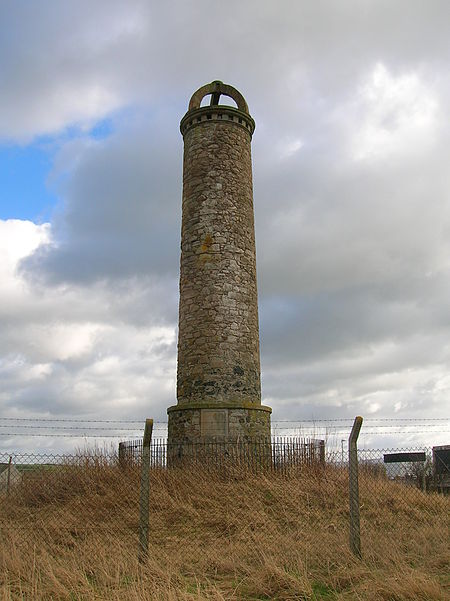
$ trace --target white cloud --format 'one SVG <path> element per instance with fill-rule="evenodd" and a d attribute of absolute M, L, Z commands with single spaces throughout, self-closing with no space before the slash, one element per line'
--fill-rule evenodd
<path fill-rule="evenodd" d="M 361 121 L 354 124 L 356 130 L 352 143 L 352 153 L 356 160 L 389 160 L 400 156 L 403 160 L 410 154 L 422 155 L 428 152 L 435 141 L 438 124 L 438 101 L 430 86 L 421 80 L 417 72 L 393 76 L 383 64 L 378 63 L 365 84 L 360 87 L 356 110 L 361 114 Z"/>
<path fill-rule="evenodd" d="M 154 297 L 155 292 L 148 281 L 126 280 L 126 294 L 103 284 L 83 286 L 68 284 L 48 288 L 25 278 L 16 268 L 19 260 L 51 239 L 51 228 L 17 220 L 0 221 L 0 257 L 9 257 L 2 264 L 3 281 L 8 284 L 0 289 L 0 322 L 2 341 L 0 352 L 1 406 L 4 413 L 19 416 L 34 414 L 80 415 L 120 417 L 125 415 L 164 418 L 166 407 L 175 402 L 175 327 L 164 323 Z M 156 294 L 162 307 L 166 295 L 160 290 Z M 136 321 L 136 313 L 141 313 L 143 304 L 147 312 Z M 2 438 L 0 444 L 10 444 L 11 440 Z M 27 444 L 38 444 L 33 438 Z"/>
<path fill-rule="evenodd" d="M 36 225 L 30 221 L 14 220 L 0 221 L 0 270 L 1 292 L 0 317 L 17 308 L 17 304 L 26 296 L 27 285 L 16 273 L 21 259 L 29 255 L 39 246 L 48 242 L 50 234 L 50 224 Z"/>
<path fill-rule="evenodd" d="M 290 138 L 282 140 L 279 144 L 279 154 L 281 159 L 286 159 L 297 153 L 304 145 L 303 141 L 300 139 L 288 139 Z"/>
<path fill-rule="evenodd" d="M 0 249 L 1 253 L 0 266 L 3 278 L 9 278 L 13 277 L 14 271 L 20 259 L 30 254 L 40 245 L 48 241 L 49 239 L 50 224 L 37 225 L 32 222 L 28 221 L 10 219 L 5 221 L 0 221 L 0 235 L 1 245 Z"/>
<path fill-rule="evenodd" d="M 449 126 L 443 110 L 450 100 L 448 21 L 448 2 L 366 2 L 362 8 L 351 1 L 316 3 L 287 2 L 283 11 L 273 2 L 231 0 L 225 11 L 201 0 L 194 5 L 144 2 L 82 1 L 70 6 L 42 0 L 31 7 L 10 2 L 2 20 L 0 136 L 21 141 L 75 127 L 71 140 L 49 139 L 57 154 L 48 182 L 61 201 L 49 224 L 0 223 L 1 402 L 4 412 L 81 415 L 164 416 L 175 395 L 176 321 L 181 201 L 182 142 L 177 126 L 196 87 L 219 77 L 243 91 L 256 122 L 253 150 L 264 394 L 276 417 L 340 417 L 373 410 L 373 416 L 440 415 L 448 411 L 450 224 Z M 89 128 L 110 115 L 113 133 L 100 142 L 89 138 Z"/>

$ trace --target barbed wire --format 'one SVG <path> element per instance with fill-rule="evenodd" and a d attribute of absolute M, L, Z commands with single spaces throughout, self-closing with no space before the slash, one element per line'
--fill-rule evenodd
<path fill-rule="evenodd" d="M 124 436 L 120 434 L 87 434 L 83 433 L 77 434 L 64 434 L 54 433 L 50 434 L 42 433 L 7 432 L 0 432 L 0 437 L 8 437 L 21 436 L 25 438 L 30 437 L 48 437 L 59 438 L 63 437 L 78 438 L 118 438 L 116 439 L 124 438 Z M 413 430 L 381 431 L 377 430 L 373 431 L 361 431 L 360 436 L 372 434 L 380 435 L 403 434 L 438 434 L 450 432 L 450 428 L 445 430 Z M 348 430 L 333 431 L 332 434 L 348 434 Z M 137 431 L 137 429 L 132 431 Z"/>
<path fill-rule="evenodd" d="M 134 420 L 113 420 L 91 419 L 69 418 L 36 418 L 32 417 L 24 418 L 13 417 L 7 416 L 9 417 L 0 417 L 0 421 L 26 421 L 49 422 L 60 422 L 83 423 L 115 423 L 120 424 L 124 423 L 128 424 L 135 423 L 140 423 L 145 422 L 145 418 L 142 418 Z M 163 424 L 168 422 L 165 421 L 160 421 L 154 420 L 154 424 L 155 423 Z"/>
<path fill-rule="evenodd" d="M 70 427 L 64 426 L 50 426 L 28 425 L 16 425 L 15 427 L 25 429 L 35 429 L 58 430 L 93 430 L 98 431 L 100 430 L 111 431 L 111 428 L 95 427 L 86 427 L 74 426 Z M 113 430 L 128 431 L 142 431 L 145 429 L 144 428 L 113 428 Z M 12 425 L 1 425 L 0 423 L 0 428 L 10 428 Z"/>
<path fill-rule="evenodd" d="M 144 418 L 123 420 L 113 419 L 96 419 L 63 417 L 59 418 L 1 416 L 0 421 L 0 429 L 15 429 L 11 432 L 0 431 L 0 437 L 19 437 L 76 438 L 80 439 L 89 438 L 106 438 L 123 439 L 127 436 L 139 438 L 144 429 L 143 427 L 123 427 L 132 424 L 143 424 Z M 362 428 L 361 436 L 375 435 L 412 434 L 425 434 L 432 435 L 450 432 L 449 429 L 434 429 L 450 422 L 450 418 L 441 417 L 423 418 L 394 418 L 369 417 L 364 419 L 369 427 Z M 354 418 L 332 418 L 328 419 L 281 419 L 272 421 L 272 434 L 276 436 L 278 432 L 288 432 L 294 430 L 304 430 L 306 435 L 319 435 L 327 437 L 347 435 Z M 168 421 L 154 420 L 153 429 L 156 435 L 164 435 L 168 427 Z M 103 427 L 104 424 L 117 424 L 121 427 Z M 343 425 L 348 423 L 348 428 L 343 429 Z M 62 423 L 68 425 L 48 425 Z M 415 429 L 397 429 L 402 427 Z M 45 432 L 36 432 L 43 429 Z"/>
<path fill-rule="evenodd" d="M 101 426 L 45 426 L 33 425 L 31 426 L 19 424 L 10 424 L 6 425 L 0 424 L 0 428 L 18 428 L 34 430 L 97 430 L 95 431 L 103 430 L 107 431 L 116 430 L 123 432 L 130 432 L 143 431 L 144 427 L 128 428 L 104 428 Z M 405 427 L 414 428 L 420 428 L 424 427 L 429 428 L 436 428 L 441 427 L 437 424 L 428 424 L 418 423 L 417 425 L 411 424 L 405 425 Z M 272 422 L 272 427 L 276 427 L 280 430 L 292 430 L 293 428 L 289 426 L 276 426 L 280 423 L 288 423 L 295 424 L 300 422 Z M 379 426 L 371 425 L 368 427 L 375 428 L 397 428 L 403 426 L 397 423 L 390 426 L 388 425 Z M 159 422 L 152 428 L 162 430 L 168 427 L 167 422 Z M 305 428 L 310 430 L 314 429 L 314 426 L 305 426 Z M 322 428 L 332 428 L 334 427 L 329 425 L 327 426 L 319 426 Z M 298 425 L 292 427 L 299 429 Z"/>
<path fill-rule="evenodd" d="M 391 431 L 369 430 L 361 430 L 360 435 L 367 434 L 399 434 L 397 433 L 405 434 L 409 433 L 418 434 L 436 434 L 441 433 L 450 432 L 450 428 L 445 430 L 398 430 L 394 431 L 390 430 Z M 349 433 L 349 430 L 335 430 L 329 434 L 340 434 Z M 277 428 L 280 430 L 290 430 L 294 428 Z"/>
<path fill-rule="evenodd" d="M 105 434 L 99 435 L 85 434 L 87 435 L 79 434 L 81 435 L 67 434 L 47 434 L 41 433 L 37 434 L 33 433 L 28 433 L 25 435 L 22 433 L 0 433 L 0 437 L 3 436 L 5 437 L 22 436 L 25 438 L 32 437 L 43 437 L 60 438 L 64 437 L 73 438 L 95 438 L 99 439 L 104 438 L 110 438 L 123 439 L 123 436 L 119 435 L 111 435 Z"/>
<path fill-rule="evenodd" d="M 399 421 L 406 422 L 413 422 L 436 421 L 450 421 L 450 418 L 364 418 L 364 422 L 370 421 L 383 422 Z M 354 418 L 338 418 L 334 419 L 320 419 L 316 420 L 312 419 L 302 420 L 275 420 L 271 423 L 301 423 L 340 422 L 349 422 L 353 423 Z"/>
<path fill-rule="evenodd" d="M 62 430 L 80 430 L 85 431 L 89 430 L 100 431 L 108 431 L 115 430 L 124 432 L 129 431 L 143 431 L 144 427 L 128 428 L 112 428 L 97 426 L 52 426 L 32 425 L 12 424 L 4 425 L 0 424 L 0 428 L 10 428 L 10 427 L 26 429 Z M 409 424 L 404 427 L 422 427 L 433 428 L 440 427 L 436 424 L 428 424 L 418 423 L 417 425 Z M 298 426 L 291 427 L 287 426 L 277 426 L 278 422 L 272 422 L 272 427 L 282 430 L 299 429 Z M 379 425 L 381 426 L 370 425 L 371 428 L 397 428 L 402 426 L 399 423 L 391 425 Z M 166 429 L 168 426 L 167 422 L 159 422 L 153 429 Z M 306 426 L 305 428 L 310 430 L 314 429 L 314 426 Z M 321 429 L 326 428 L 331 428 L 334 426 L 321 426 Z M 290 422 L 294 424 L 299 422 Z"/>
<path fill-rule="evenodd" d="M 0 421 L 23 421 L 46 422 L 89 423 L 103 423 L 126 424 L 141 423 L 145 421 L 145 418 L 129 420 L 115 420 L 93 419 L 71 418 L 58 418 L 22 417 L 14 417 L 9 416 L 5 417 L 0 417 Z M 369 418 L 364 419 L 365 422 L 369 421 L 374 422 L 433 422 L 450 421 L 450 418 Z M 275 420 L 271 423 L 328 423 L 353 422 L 355 418 L 316 419 L 283 419 Z M 154 424 L 167 424 L 167 421 L 162 421 L 154 420 Z"/>
<path fill-rule="evenodd" d="M 418 425 L 410 424 L 392 424 L 392 426 L 384 425 L 386 426 L 378 426 L 370 424 L 364 429 L 371 428 L 428 428 L 430 429 L 426 431 L 435 432 L 431 428 L 440 428 L 442 424 L 416 424 Z M 300 426 L 278 426 L 272 421 L 272 427 L 275 427 L 279 430 L 316 430 L 314 429 L 324 430 L 325 429 L 331 432 L 336 431 L 336 428 L 342 428 L 342 426 L 319 426 L 317 429 L 313 426 L 304 426 L 303 428 Z M 347 428 L 350 429 L 350 426 Z M 347 429 L 344 431 L 347 432 Z"/>

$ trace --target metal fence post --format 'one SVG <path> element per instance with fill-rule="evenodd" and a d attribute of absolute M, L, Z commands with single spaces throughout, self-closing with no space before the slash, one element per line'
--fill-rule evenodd
<path fill-rule="evenodd" d="M 119 467 L 124 468 L 125 466 L 125 450 L 126 452 L 125 443 L 123 442 L 119 442 L 118 453 Z"/>
<path fill-rule="evenodd" d="M 348 442 L 349 464 L 349 495 L 350 517 L 350 549 L 356 557 L 361 557 L 360 526 L 359 492 L 358 479 L 358 466 L 357 441 L 362 424 L 363 418 L 359 416 L 355 418 Z"/>
<path fill-rule="evenodd" d="M 322 466 L 325 466 L 326 459 L 325 456 L 325 440 L 319 440 L 319 461 Z"/>
<path fill-rule="evenodd" d="M 153 425 L 153 419 L 147 419 L 145 425 L 142 454 L 141 473 L 140 496 L 139 529 L 139 553 L 138 557 L 140 563 L 144 562 L 148 555 L 149 535 L 149 479 L 150 457 L 150 449 Z"/>
<path fill-rule="evenodd" d="M 10 486 L 11 472 L 12 456 L 9 457 L 9 458 L 7 470 L 7 495 L 9 495 L 10 491 Z"/>

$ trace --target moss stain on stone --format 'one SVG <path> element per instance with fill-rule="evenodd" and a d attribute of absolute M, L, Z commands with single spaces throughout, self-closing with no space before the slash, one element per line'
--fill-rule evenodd
<path fill-rule="evenodd" d="M 213 243 L 213 239 L 211 235 L 209 234 L 208 233 L 205 237 L 201 247 L 202 252 L 206 252 L 209 250 Z"/>

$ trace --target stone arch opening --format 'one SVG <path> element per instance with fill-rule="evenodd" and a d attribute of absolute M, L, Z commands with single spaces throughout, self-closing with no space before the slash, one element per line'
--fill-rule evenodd
<path fill-rule="evenodd" d="M 234 108 L 238 108 L 238 105 L 235 99 L 230 96 L 224 95 L 226 94 L 221 94 L 218 101 L 217 106 L 226 106 Z M 213 94 L 206 94 L 202 99 L 200 103 L 201 108 L 209 106 L 214 106 L 213 101 Z"/>
<path fill-rule="evenodd" d="M 248 106 L 242 94 L 235 88 L 220 81 L 216 81 L 201 87 L 192 96 L 189 105 L 189 111 L 197 109 L 203 106 L 202 102 L 205 96 L 210 96 L 210 101 L 209 106 L 215 106 L 219 105 L 221 96 L 225 96 L 233 100 L 236 104 L 238 110 L 249 114 Z"/>

